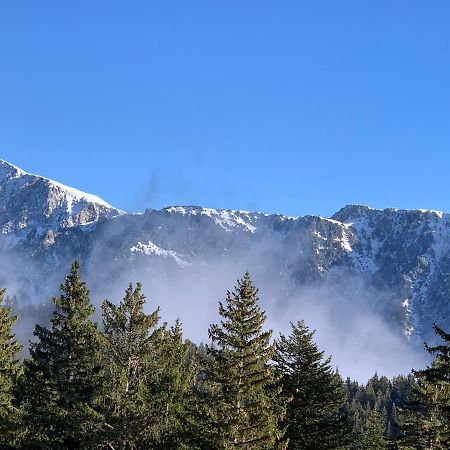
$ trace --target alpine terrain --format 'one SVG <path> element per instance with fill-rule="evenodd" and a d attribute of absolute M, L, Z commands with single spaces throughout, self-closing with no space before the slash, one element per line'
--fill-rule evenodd
<path fill-rule="evenodd" d="M 287 217 L 282 215 L 187 206 L 168 207 L 160 210 L 148 209 L 142 213 L 126 213 L 115 208 L 96 196 L 84 193 L 43 177 L 29 174 L 3 160 L 0 164 L 0 286 L 7 287 L 9 295 L 16 295 L 20 303 L 36 305 L 47 302 L 72 261 L 77 258 L 86 272 L 93 292 L 103 296 L 112 294 L 118 281 L 122 290 L 128 280 L 145 279 L 156 285 L 169 282 L 174 277 L 195 277 L 202 268 L 215 269 L 219 278 L 221 271 L 232 272 L 234 278 L 239 277 L 241 266 L 255 273 L 256 279 L 269 280 L 268 285 L 282 287 L 273 290 L 273 306 L 282 310 L 284 300 L 295 298 L 296 293 L 312 287 L 331 286 L 329 300 L 333 302 L 333 292 L 346 287 L 350 296 L 352 286 L 364 286 L 364 291 L 373 294 L 364 306 L 382 317 L 406 339 L 429 339 L 433 335 L 432 322 L 446 329 L 450 328 L 450 215 L 438 211 L 385 209 L 379 210 L 359 205 L 346 206 L 329 218 L 315 216 Z M 211 304 L 214 310 L 217 299 L 213 298 Z"/>

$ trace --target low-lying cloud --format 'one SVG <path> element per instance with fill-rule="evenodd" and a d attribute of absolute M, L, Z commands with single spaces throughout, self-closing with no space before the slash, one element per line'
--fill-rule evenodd
<path fill-rule="evenodd" d="M 275 266 L 273 261 L 280 261 L 279 255 L 287 250 L 280 243 L 262 241 L 238 254 L 209 259 L 194 259 L 190 265 L 181 268 L 173 261 L 144 256 L 124 268 L 112 258 L 108 247 L 97 246 L 95 257 L 86 262 L 82 268 L 86 276 L 99 317 L 101 301 L 106 298 L 117 303 L 121 299 L 129 282 L 141 282 L 148 301 L 146 307 L 148 312 L 160 305 L 162 320 L 171 324 L 179 317 L 183 324 L 185 337 L 197 342 L 207 342 L 209 324 L 218 322 L 218 302 L 225 299 L 227 290 L 232 290 L 237 281 L 248 269 L 260 294 L 261 305 L 268 317 L 267 327 L 273 330 L 275 339 L 280 333 L 290 333 L 290 322 L 304 320 L 311 330 L 316 330 L 315 339 L 320 349 L 324 351 L 326 356 L 332 355 L 332 364 L 339 369 L 342 376 L 364 381 L 376 372 L 389 377 L 410 372 L 412 368 L 421 368 L 429 361 L 422 347 L 417 348 L 409 342 L 399 329 L 375 311 L 375 307 L 386 300 L 387 294 L 379 291 L 362 279 L 345 273 L 314 283 L 301 283 L 290 276 L 286 267 Z M 42 291 L 27 294 L 28 301 L 17 301 L 21 317 L 16 330 L 25 343 L 31 336 L 35 323 L 47 323 L 51 307 L 50 298 L 55 294 L 64 274 L 55 274 L 51 279 L 42 281 Z M 31 281 L 39 271 L 30 263 L 24 266 L 22 271 L 17 271 L 20 261 L 2 257 L 2 283 L 7 286 L 10 294 L 20 294 L 32 287 Z M 301 264 L 300 260 L 285 260 L 285 265 Z M 44 305 L 44 287 L 48 300 Z"/>

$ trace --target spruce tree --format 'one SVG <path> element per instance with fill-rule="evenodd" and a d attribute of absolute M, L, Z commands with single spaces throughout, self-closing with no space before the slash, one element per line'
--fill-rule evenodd
<path fill-rule="evenodd" d="M 146 383 L 156 364 L 155 357 L 155 350 L 160 345 L 162 329 L 157 327 L 159 319 L 159 308 L 148 314 L 144 313 L 145 297 L 141 291 L 141 286 L 138 282 L 135 288 L 130 284 L 126 291 L 123 301 L 116 305 L 107 300 L 103 301 L 103 325 L 105 337 L 105 360 L 107 387 L 103 401 L 107 423 L 106 443 L 110 447 L 124 449 L 133 449 L 140 448 L 141 442 L 147 435 L 156 433 L 155 424 L 157 417 L 149 418 L 147 414 L 148 408 L 145 398 Z"/>
<path fill-rule="evenodd" d="M 12 314 L 12 306 L 5 301 L 5 291 L 3 288 L 0 292 L 0 442 L 4 444 L 11 444 L 15 443 L 18 431 L 19 410 L 13 405 L 14 395 L 14 388 L 21 371 L 19 357 L 22 347 L 17 340 L 12 330 L 13 325 L 17 321 L 18 317 Z"/>
<path fill-rule="evenodd" d="M 197 346 L 191 343 L 190 357 L 194 359 L 196 365 L 195 376 L 190 394 L 186 398 L 186 413 L 183 420 L 187 446 L 188 450 L 213 450 L 218 448 L 217 410 L 216 406 L 219 392 L 219 384 L 213 381 L 213 373 L 215 373 L 215 361 L 211 354 L 211 348 L 202 343 Z"/>
<path fill-rule="evenodd" d="M 424 370 L 414 371 L 417 383 L 413 391 L 414 399 L 404 412 L 405 421 L 404 428 L 404 448 L 411 448 L 441 450 L 450 448 L 450 335 L 434 324 L 435 332 L 443 342 L 439 345 L 426 347 L 429 353 L 435 356 L 433 363 Z"/>
<path fill-rule="evenodd" d="M 175 450 L 194 450 L 190 439 L 191 433 L 189 414 L 191 402 L 195 400 L 192 389 L 197 377 L 198 359 L 195 347 L 189 342 L 183 342 L 181 321 L 177 320 L 174 326 L 165 332 L 160 352 L 158 376 L 157 380 L 150 384 L 149 388 L 150 400 L 157 398 L 159 403 L 158 414 L 161 420 L 161 431 L 159 436 L 152 446 L 153 450 L 164 450 L 168 449 Z"/>
<path fill-rule="evenodd" d="M 30 344 L 30 357 L 24 362 L 24 374 L 21 385 L 21 401 L 25 411 L 24 422 L 26 428 L 24 448 L 64 448 L 79 449 L 94 448 L 98 443 L 103 423 L 102 417 L 99 411 L 98 402 L 103 383 L 101 359 L 102 339 L 92 318 L 95 309 L 90 302 L 88 289 L 80 277 L 80 266 L 76 260 L 72 265 L 71 270 L 61 287 L 61 295 L 53 299 L 55 310 L 52 315 L 50 327 L 37 325 L 34 332 L 36 340 Z"/>
<path fill-rule="evenodd" d="M 288 449 L 333 449 L 338 448 L 348 443 L 349 427 L 347 422 L 341 411 L 346 401 L 346 394 L 343 381 L 337 373 L 333 371 L 330 364 L 331 358 L 324 359 L 324 352 L 319 350 L 313 339 L 314 332 L 310 331 L 302 320 L 295 324 L 291 324 L 292 333 L 288 336 L 281 335 L 276 344 L 276 353 L 274 359 L 276 370 L 282 381 L 284 396 L 290 399 L 287 405 L 287 414 L 284 422 L 287 427 L 286 435 L 289 439 Z"/>
<path fill-rule="evenodd" d="M 386 442 L 384 438 L 385 427 L 384 427 L 382 419 L 376 408 L 373 408 L 370 412 L 366 420 L 364 425 L 363 430 L 358 443 L 354 448 L 360 450 L 382 450 L 386 449 Z"/>
<path fill-rule="evenodd" d="M 252 284 L 250 276 L 247 272 L 238 282 L 233 293 L 228 292 L 225 304 L 219 303 L 219 313 L 222 318 L 221 322 L 210 326 L 209 335 L 213 345 L 207 348 L 212 359 L 207 366 L 205 385 L 209 398 L 209 416 L 212 433 L 209 449 L 229 450 L 234 449 L 258 450 L 287 448 L 283 439 L 284 430 L 279 426 L 286 410 L 278 395 L 277 381 L 272 369 L 268 363 L 274 352 L 274 347 L 270 344 L 271 332 L 262 330 L 267 317 L 258 304 L 257 290 Z"/>
<path fill-rule="evenodd" d="M 385 429 L 384 436 L 388 446 L 392 446 L 398 440 L 402 433 L 401 430 L 405 421 L 405 416 L 402 411 L 411 403 L 414 384 L 415 386 L 414 376 L 411 374 L 407 376 L 398 376 L 390 380 L 383 376 L 379 377 L 376 373 L 365 385 L 360 385 L 356 382 L 347 379 L 346 383 L 347 397 L 347 404 L 343 412 L 348 415 L 353 425 L 353 430 L 355 437 L 355 442 L 359 442 L 364 433 L 364 427 L 373 409 L 377 409 Z"/>
<path fill-rule="evenodd" d="M 185 403 L 195 376 L 195 362 L 189 356 L 190 346 L 183 343 L 181 324 L 178 320 L 173 328 L 167 329 L 165 324 L 159 325 L 159 308 L 148 314 L 143 311 L 147 301 L 142 293 L 142 286 L 138 283 L 134 289 L 130 283 L 123 300 L 117 306 L 107 300 L 103 304 L 103 323 L 106 340 L 105 351 L 105 362 L 107 377 L 107 387 L 103 401 L 108 426 L 106 448 L 135 449 L 147 448 L 156 449 L 173 449 L 184 448 L 184 430 L 182 420 L 185 413 Z"/>

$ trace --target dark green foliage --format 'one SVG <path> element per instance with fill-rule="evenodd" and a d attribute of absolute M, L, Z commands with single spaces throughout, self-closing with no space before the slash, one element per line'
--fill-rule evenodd
<path fill-rule="evenodd" d="M 195 348 L 190 342 L 183 343 L 181 323 L 177 320 L 174 326 L 164 334 L 162 346 L 159 351 L 161 363 L 157 372 L 158 376 L 149 392 L 148 402 L 151 403 L 153 399 L 158 399 L 155 412 L 160 418 L 161 422 L 159 438 L 152 445 L 153 450 L 178 449 L 192 450 L 190 443 L 191 434 L 189 416 L 191 402 L 195 399 L 192 390 L 197 377 L 198 359 Z"/>
<path fill-rule="evenodd" d="M 409 404 L 412 398 L 413 393 L 414 379 L 413 375 L 405 376 L 399 376 L 389 380 L 385 377 L 380 377 L 376 374 L 364 385 L 360 385 L 355 381 L 346 380 L 345 385 L 347 392 L 347 402 L 346 411 L 353 423 L 353 429 L 356 440 L 356 442 L 360 442 L 366 430 L 366 424 L 373 411 L 376 411 L 381 421 L 383 429 L 383 435 L 386 443 L 393 443 L 399 439 L 403 418 L 399 411 Z"/>
<path fill-rule="evenodd" d="M 347 404 L 344 410 L 352 420 L 355 441 L 354 448 L 356 448 L 364 437 L 367 423 L 373 411 L 375 411 L 380 419 L 383 429 L 383 435 L 386 443 L 393 443 L 397 441 L 401 435 L 400 428 L 402 424 L 402 416 L 398 412 L 411 402 L 414 383 L 414 378 L 412 375 L 406 376 L 398 376 L 390 380 L 385 377 L 380 377 L 376 374 L 364 385 L 360 385 L 354 381 L 346 380 L 345 385 L 347 392 Z"/>
<path fill-rule="evenodd" d="M 433 347 L 425 346 L 436 359 L 425 369 L 389 380 L 376 374 L 364 386 L 347 379 L 345 383 L 313 341 L 313 335 L 302 321 L 292 325 L 292 335 L 281 336 L 274 345 L 270 345 L 271 331 L 263 331 L 266 316 L 258 305 L 257 291 L 247 273 L 219 307 L 221 322 L 210 326 L 211 347 L 183 341 L 181 322 L 177 320 L 174 326 L 159 325 L 159 308 L 147 314 L 140 284 L 128 287 L 123 300 L 117 306 L 106 300 L 103 304 L 104 333 L 100 333 L 92 319 L 94 311 L 86 285 L 80 278 L 78 262 L 74 263 L 61 288 L 61 295 L 53 300 L 55 307 L 49 328 L 37 324 L 28 359 L 21 365 L 19 359 L 21 348 L 11 329 L 18 318 L 12 314 L 12 305 L 4 300 L 4 290 L 0 290 L 0 449 L 83 449 L 222 450 L 349 449 L 353 450 L 404 449 L 442 450 L 450 448 L 450 334 L 435 326 L 435 331 L 444 343 Z"/>
<path fill-rule="evenodd" d="M 382 418 L 376 409 L 372 409 L 367 418 L 364 424 L 361 435 L 359 437 L 357 444 L 354 448 L 362 450 L 370 449 L 371 450 L 384 450 L 386 447 L 386 442 L 384 436 L 385 429 Z"/>
<path fill-rule="evenodd" d="M 103 426 L 103 418 L 99 412 L 98 401 L 103 382 L 101 361 L 102 340 L 96 326 L 91 319 L 94 309 L 90 302 L 87 287 L 80 279 L 78 262 L 74 262 L 70 273 L 61 287 L 61 296 L 53 299 L 55 310 L 52 316 L 50 329 L 37 324 L 34 334 L 36 341 L 30 344 L 30 357 L 24 362 L 24 374 L 21 384 L 21 402 L 25 411 L 24 422 L 26 429 L 25 448 L 69 448 L 76 449 L 95 448 Z"/>
<path fill-rule="evenodd" d="M 158 309 L 149 314 L 144 313 L 145 298 L 141 292 L 141 284 L 137 285 L 135 290 L 131 284 L 125 294 L 123 301 L 117 306 L 108 301 L 103 302 L 103 324 L 105 336 L 105 344 L 104 361 L 106 368 L 106 387 L 103 402 L 107 424 L 106 441 L 109 447 L 124 449 L 135 449 L 139 447 L 142 436 L 156 435 L 155 422 L 158 418 L 148 417 L 148 406 L 145 401 L 145 397 L 150 374 L 157 364 L 155 352 L 161 342 L 162 328 L 156 328 L 159 320 L 159 313 Z"/>
<path fill-rule="evenodd" d="M 431 347 L 426 345 L 428 352 L 435 356 L 433 363 L 424 370 L 414 371 L 417 382 L 414 391 L 414 399 L 405 410 L 404 439 L 403 438 L 404 448 L 432 449 L 441 450 L 450 448 L 450 335 L 434 324 L 435 332 L 443 342 L 439 345 Z"/>
<path fill-rule="evenodd" d="M 217 437 L 213 430 L 216 428 L 215 399 L 218 389 L 214 389 L 211 375 L 207 380 L 207 376 L 214 370 L 214 359 L 209 353 L 210 349 L 202 343 L 198 346 L 192 344 L 190 353 L 192 358 L 196 361 L 196 370 L 191 393 L 187 398 L 186 407 L 187 410 L 184 419 L 185 431 L 189 450 L 211 450 L 216 448 L 215 443 Z"/>
<path fill-rule="evenodd" d="M 283 394 L 288 401 L 285 422 L 287 429 L 286 435 L 289 439 L 289 449 L 334 449 L 344 446 L 349 443 L 350 428 L 348 421 L 341 411 L 346 401 L 346 393 L 341 377 L 331 369 L 330 358 L 324 359 L 324 352 L 319 351 L 313 340 L 314 332 L 310 332 L 302 320 L 296 324 L 291 324 L 292 332 L 288 337 L 281 335 L 276 344 L 276 353 L 274 359 L 276 370 L 282 381 L 283 389 Z"/>
<path fill-rule="evenodd" d="M 285 444 L 282 440 L 284 433 L 279 424 L 285 414 L 285 409 L 279 397 L 279 390 L 276 386 L 276 379 L 268 363 L 274 352 L 274 348 L 269 342 L 272 332 L 262 330 L 266 317 L 258 305 L 257 289 L 253 287 L 249 274 L 246 273 L 233 292 L 228 292 L 225 304 L 219 303 L 219 313 L 222 318 L 221 323 L 210 327 L 209 334 L 214 346 L 207 349 L 212 359 L 206 367 L 206 379 L 203 386 L 208 396 L 211 439 L 209 448 L 224 450 L 238 449 L 257 450 L 285 448 Z"/>
<path fill-rule="evenodd" d="M 183 448 L 183 426 L 181 422 L 184 414 L 184 406 L 195 375 L 195 360 L 189 357 L 190 346 L 183 343 L 181 325 L 178 321 L 171 329 L 167 330 L 165 326 L 158 326 L 159 316 L 159 308 L 149 314 L 144 313 L 145 298 L 141 291 L 141 285 L 137 284 L 135 290 L 131 284 L 126 291 L 123 301 L 117 306 L 108 301 L 103 302 L 103 322 L 106 339 L 105 354 L 105 361 L 107 377 L 107 387 L 103 401 L 108 425 L 106 436 L 107 448 L 113 447 L 117 449 L 162 448 Z"/>
<path fill-rule="evenodd" d="M 12 315 L 12 307 L 4 300 L 5 290 L 0 290 L 0 442 L 5 444 L 8 443 L 15 443 L 18 432 L 19 410 L 13 405 L 14 395 L 14 387 L 21 370 L 19 362 L 19 354 L 23 347 L 19 344 L 12 331 L 12 327 L 17 320 L 17 316 Z"/>

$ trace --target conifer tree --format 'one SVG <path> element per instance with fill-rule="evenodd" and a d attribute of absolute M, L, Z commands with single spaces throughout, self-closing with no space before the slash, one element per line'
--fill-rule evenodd
<path fill-rule="evenodd" d="M 134 449 L 149 448 L 155 450 L 159 448 L 183 448 L 183 431 L 181 420 L 184 413 L 185 396 L 189 394 L 192 380 L 195 376 L 194 367 L 188 357 L 189 346 L 182 342 L 181 324 L 178 320 L 173 328 L 167 330 L 165 324 L 159 326 L 159 308 L 148 314 L 144 311 L 146 300 L 142 292 L 142 286 L 138 283 L 134 289 L 130 283 L 123 300 L 117 306 L 108 301 L 103 302 L 103 323 L 106 340 L 105 353 L 105 362 L 108 382 L 103 401 L 108 425 L 106 448 Z"/>
<path fill-rule="evenodd" d="M 332 370 L 330 363 L 331 358 L 324 359 L 324 352 L 319 351 L 313 340 L 314 332 L 310 331 L 302 320 L 295 324 L 291 323 L 292 333 L 288 336 L 281 335 L 276 344 L 276 353 L 274 359 L 276 370 L 282 381 L 283 389 L 283 395 L 290 399 L 287 405 L 287 414 L 284 422 L 287 427 L 286 435 L 289 439 L 288 449 L 333 449 L 338 448 L 348 443 L 349 435 L 349 424 L 340 412 L 346 401 L 346 394 L 343 382 L 340 376 Z"/>
<path fill-rule="evenodd" d="M 385 428 L 381 417 L 376 408 L 375 408 L 370 411 L 363 428 L 362 434 L 358 443 L 355 448 L 359 450 L 384 450 L 386 447 L 386 442 L 384 438 L 384 434 Z"/>
<path fill-rule="evenodd" d="M 21 370 L 19 361 L 19 357 L 22 347 L 17 340 L 13 333 L 12 328 L 18 317 L 12 314 L 12 306 L 4 300 L 5 290 L 1 288 L 0 293 L 0 442 L 4 444 L 8 443 L 13 444 L 16 440 L 19 411 L 13 404 L 14 396 L 14 387 Z"/>
<path fill-rule="evenodd" d="M 219 313 L 222 318 L 221 322 L 210 326 L 209 333 L 213 346 L 207 348 L 212 359 L 207 366 L 205 387 L 209 395 L 210 417 L 213 434 L 208 448 L 222 450 L 242 449 L 251 450 L 279 449 L 287 447 L 283 438 L 284 430 L 279 426 L 286 410 L 278 396 L 279 390 L 276 386 L 276 377 L 268 363 L 274 352 L 274 347 L 270 343 L 271 331 L 262 331 L 266 316 L 258 304 L 257 290 L 252 284 L 250 276 L 247 272 L 238 282 L 233 293 L 228 292 L 225 304 L 219 303 Z"/>
<path fill-rule="evenodd" d="M 102 305 L 103 313 L 103 323 L 105 338 L 105 359 L 107 386 L 103 400 L 108 427 L 106 435 L 107 445 L 114 448 L 129 449 L 138 449 L 142 440 L 151 433 L 156 433 L 155 426 L 156 417 L 149 421 L 147 415 L 148 406 L 144 400 L 146 385 L 148 378 L 155 366 L 155 349 L 160 345 L 162 329 L 157 327 L 159 319 L 159 308 L 148 314 L 144 313 L 145 297 L 140 290 L 142 286 L 138 283 L 135 288 L 130 284 L 125 293 L 125 297 L 117 306 L 106 299 Z"/>
<path fill-rule="evenodd" d="M 195 398 L 192 389 L 197 377 L 198 359 L 194 346 L 189 342 L 183 342 L 181 321 L 177 320 L 174 326 L 165 332 L 160 352 L 158 376 L 157 382 L 150 385 L 149 398 L 158 398 L 160 403 L 159 414 L 161 421 L 161 432 L 159 438 L 153 445 L 154 450 L 164 450 L 168 449 L 175 450 L 193 450 L 190 439 L 191 433 L 189 417 L 190 405 Z"/>
<path fill-rule="evenodd" d="M 30 343 L 30 357 L 24 362 L 24 374 L 21 385 L 22 402 L 25 412 L 24 423 L 27 427 L 24 448 L 66 448 L 77 449 L 94 448 L 98 442 L 103 422 L 98 406 L 99 395 L 102 389 L 101 338 L 95 323 L 91 320 L 94 310 L 89 298 L 89 293 L 85 283 L 80 279 L 80 264 L 76 260 L 72 265 L 71 270 L 61 287 L 61 295 L 53 299 L 55 310 L 52 314 L 50 328 L 37 325 L 34 332 L 37 341 Z"/>
<path fill-rule="evenodd" d="M 183 420 L 187 446 L 188 450 L 213 450 L 218 448 L 217 411 L 217 402 L 219 391 L 219 384 L 213 381 L 215 370 L 215 361 L 212 354 L 211 348 L 203 343 L 197 346 L 191 343 L 190 357 L 194 359 L 196 365 L 195 376 L 190 394 L 186 398 L 186 413 Z"/>
<path fill-rule="evenodd" d="M 426 347 L 429 353 L 435 356 L 433 363 L 424 370 L 414 371 L 417 383 L 413 391 L 414 395 L 414 400 L 404 412 L 405 417 L 404 432 L 404 448 L 411 448 L 441 450 L 450 448 L 450 335 L 434 324 L 435 332 L 443 342 L 439 345 Z"/>

